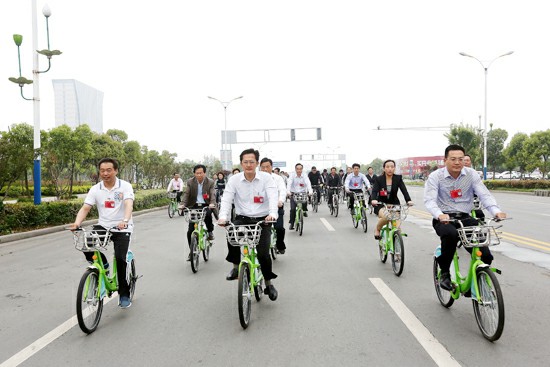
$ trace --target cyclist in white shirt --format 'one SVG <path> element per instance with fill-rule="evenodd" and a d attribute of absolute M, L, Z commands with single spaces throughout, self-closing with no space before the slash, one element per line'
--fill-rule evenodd
<path fill-rule="evenodd" d="M 371 187 L 370 182 L 364 174 L 360 172 L 360 166 L 357 162 L 352 165 L 352 173 L 347 174 L 344 186 L 345 190 L 349 195 L 349 200 L 348 205 L 350 210 L 353 210 L 354 198 L 353 192 L 359 193 L 363 193 L 363 187 L 368 191 Z M 365 207 L 364 199 L 363 204 Z"/>
<path fill-rule="evenodd" d="M 276 248 L 280 254 L 284 254 L 286 250 L 286 246 L 284 240 L 285 235 L 284 220 L 284 203 L 286 200 L 286 186 L 281 176 L 273 172 L 272 167 L 273 164 L 271 159 L 267 158 L 263 158 L 260 162 L 260 169 L 265 172 L 271 174 L 277 186 L 278 192 L 278 217 L 275 226 L 277 238 L 276 241 Z"/>
<path fill-rule="evenodd" d="M 312 192 L 312 188 L 311 183 L 308 177 L 303 174 L 303 166 L 300 162 L 295 165 L 295 172 L 291 174 L 287 182 L 287 193 L 291 198 L 290 220 L 290 224 L 289 229 L 292 230 L 294 229 L 295 216 L 296 214 L 295 210 L 297 204 L 292 195 L 292 194 L 297 193 L 306 193 L 311 196 Z M 303 204 L 304 216 L 307 217 L 307 202 Z"/>
<path fill-rule="evenodd" d="M 110 158 L 102 158 L 98 164 L 99 174 L 102 180 L 90 189 L 76 217 L 75 222 L 68 228 L 73 229 L 79 228 L 94 205 L 96 206 L 99 214 L 98 224 L 92 228 L 100 234 L 110 228 L 117 227 L 118 231 L 112 233 L 111 238 L 114 244 L 114 250 L 116 259 L 119 301 L 119 307 L 126 308 L 131 307 L 129 281 L 129 267 L 127 267 L 127 255 L 130 243 L 133 226 L 132 214 L 133 210 L 134 193 L 131 184 L 116 177 L 118 172 L 118 162 Z M 86 259 L 92 263 L 93 252 L 85 252 Z M 105 267 L 109 267 L 107 259 L 101 252 L 102 259 Z"/>
<path fill-rule="evenodd" d="M 183 181 L 178 173 L 174 173 L 173 178 L 169 183 L 167 189 L 167 194 L 171 191 L 175 191 L 177 194 L 177 200 L 178 204 L 181 200 L 181 198 L 183 191 Z"/>

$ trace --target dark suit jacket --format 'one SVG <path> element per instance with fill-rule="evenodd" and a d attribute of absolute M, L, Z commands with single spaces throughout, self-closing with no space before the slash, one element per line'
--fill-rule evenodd
<path fill-rule="evenodd" d="M 198 186 L 198 180 L 194 177 L 187 181 L 187 186 L 183 198 L 182 202 L 185 207 L 191 207 L 195 205 L 197 196 Z M 205 177 L 203 183 L 202 189 L 203 198 L 205 194 L 207 196 L 205 199 L 206 204 L 216 204 L 215 183 L 211 178 Z"/>
<path fill-rule="evenodd" d="M 380 196 L 380 192 L 383 188 L 387 192 L 386 175 L 384 174 L 376 177 L 374 180 L 372 195 L 372 200 L 376 200 L 388 204 L 400 205 L 400 202 L 397 195 L 399 189 L 400 189 L 406 201 L 407 202 L 412 201 L 405 185 L 402 178 L 402 175 L 398 175 L 394 174 L 392 180 L 392 187 L 390 192 L 388 196 Z M 380 205 L 375 208 L 375 213 L 377 214 L 381 207 Z"/>

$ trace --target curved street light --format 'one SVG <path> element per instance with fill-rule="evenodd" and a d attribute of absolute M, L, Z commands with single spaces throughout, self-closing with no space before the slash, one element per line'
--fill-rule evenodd
<path fill-rule="evenodd" d="M 227 108 L 230 103 L 238 99 L 242 99 L 244 97 L 242 96 L 237 97 L 225 102 L 210 96 L 206 96 L 210 99 L 218 101 L 222 105 L 224 109 L 224 125 L 223 138 L 221 144 L 221 151 L 224 151 L 224 141 L 226 142 L 228 141 L 227 136 Z M 220 153 L 220 157 L 222 160 L 222 168 L 225 170 L 232 170 L 232 155 L 231 155 L 229 161 L 223 159 Z M 229 142 L 229 150 L 231 154 L 231 145 Z"/>
<path fill-rule="evenodd" d="M 487 82 L 488 70 L 492 63 L 496 60 L 502 57 L 510 55 L 514 53 L 514 51 L 510 51 L 506 53 L 496 57 L 493 59 L 486 65 L 479 59 L 469 54 L 463 52 L 459 52 L 460 56 L 468 57 L 472 58 L 478 61 L 484 70 L 485 79 L 484 98 L 484 121 L 483 144 L 484 145 L 483 152 L 483 179 L 486 180 L 487 178 Z"/>

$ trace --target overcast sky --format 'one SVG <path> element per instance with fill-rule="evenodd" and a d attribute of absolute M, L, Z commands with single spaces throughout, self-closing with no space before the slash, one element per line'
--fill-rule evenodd
<path fill-rule="evenodd" d="M 322 127 L 322 141 L 307 143 L 271 143 L 254 145 L 265 155 L 293 166 L 300 154 L 333 153 L 346 154 L 348 163 L 412 156 L 441 155 L 447 143 L 442 132 L 403 130 L 375 131 L 377 125 L 383 128 L 439 126 L 462 123 L 478 126 L 484 103 L 484 70 L 475 59 L 459 56 L 460 51 L 468 53 L 487 63 L 510 50 L 515 54 L 498 59 L 490 66 L 488 76 L 488 119 L 495 127 L 508 130 L 510 137 L 517 132 L 531 133 L 549 128 L 550 66 L 548 10 L 545 1 L 409 1 L 322 1 L 201 0 L 193 1 L 84 1 L 50 0 L 50 48 L 62 50 L 63 55 L 54 57 L 51 71 L 41 75 L 41 128 L 47 130 L 54 127 L 52 79 L 76 79 L 104 92 L 104 129 L 115 128 L 127 131 L 129 138 L 158 151 L 166 150 L 177 153 L 179 160 L 189 159 L 200 160 L 206 154 L 219 155 L 224 118 L 223 107 L 207 95 L 225 101 L 243 95 L 226 109 L 228 129 L 261 129 Z M 23 75 L 32 80 L 31 0 L 3 0 L 0 17 L 0 131 L 17 122 L 33 123 L 32 102 L 21 99 L 18 87 L 6 79 L 18 75 L 17 50 L 11 35 L 17 33 L 24 35 L 22 47 Z M 46 48 L 45 23 L 41 10 L 46 2 L 38 0 L 39 49 Z M 235 162 L 240 151 L 253 144 L 233 146 Z M 46 57 L 41 56 L 41 70 L 47 66 Z M 26 96 L 32 96 L 32 86 L 26 86 Z"/>

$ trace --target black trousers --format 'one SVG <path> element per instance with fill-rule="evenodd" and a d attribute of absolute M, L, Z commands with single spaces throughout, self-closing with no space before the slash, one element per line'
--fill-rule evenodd
<path fill-rule="evenodd" d="M 209 208 L 206 209 L 205 217 L 204 221 L 208 232 L 213 232 L 214 228 L 212 218 L 212 210 Z M 189 222 L 188 230 L 187 232 L 187 236 L 189 247 L 191 243 L 191 235 L 194 230 L 194 227 L 195 223 L 191 222 Z M 196 204 L 190 209 L 202 209 L 206 206 L 198 204 Z"/>
<path fill-rule="evenodd" d="M 130 296 L 129 285 L 126 280 L 126 274 L 127 264 L 126 259 L 131 237 L 131 233 L 127 232 L 111 232 L 111 238 L 113 242 L 117 269 L 117 277 L 119 289 L 118 290 L 119 296 Z M 93 230 L 98 232 L 99 235 L 104 235 L 107 230 L 103 227 L 98 225 L 94 225 Z M 91 264 L 93 261 L 92 257 L 94 253 L 91 252 L 84 252 L 86 258 Z M 108 261 L 104 253 L 101 253 L 102 260 L 105 266 L 108 262 Z"/>
<path fill-rule="evenodd" d="M 276 241 L 276 246 L 278 250 L 285 250 L 286 246 L 284 240 L 285 236 L 284 219 L 284 206 L 279 208 L 278 209 L 278 217 L 277 221 L 274 226 L 276 231 L 277 240 Z"/>
<path fill-rule="evenodd" d="M 355 197 L 353 193 L 363 193 L 363 190 L 361 189 L 350 189 L 349 198 L 348 207 L 349 209 L 353 208 Z M 364 207 L 365 205 L 365 204 L 364 200 L 362 200 L 363 204 Z"/>
<path fill-rule="evenodd" d="M 291 199 L 290 204 L 290 219 L 289 223 L 294 226 L 296 214 L 296 208 L 297 204 L 292 195 Z M 307 203 L 302 203 L 302 207 L 304 211 L 307 211 Z"/>
<path fill-rule="evenodd" d="M 269 251 L 271 236 L 271 224 L 264 224 L 262 227 L 259 243 L 256 247 L 257 257 L 265 280 L 267 281 L 275 278 L 278 276 L 272 272 L 272 263 Z M 240 264 L 241 258 L 241 250 L 239 246 L 234 246 L 228 243 L 227 242 L 228 249 L 228 253 L 226 260 L 236 265 Z M 251 224 L 255 224 L 263 219 L 245 217 L 245 216 L 236 215 L 235 221 L 233 223 L 234 225 Z"/>
<path fill-rule="evenodd" d="M 458 230 L 456 229 L 460 227 L 460 223 L 450 222 L 446 224 L 434 219 L 432 224 L 437 234 L 441 240 L 441 254 L 437 259 L 440 269 L 444 272 L 448 272 L 453 259 L 457 244 L 459 240 Z M 482 253 L 481 260 L 487 264 L 491 264 L 493 257 L 488 247 L 481 247 L 480 249 Z M 460 220 L 466 226 L 474 226 L 478 224 L 478 221 L 474 218 L 468 216 Z M 467 251 L 471 253 L 472 249 L 470 248 L 466 248 Z"/>

